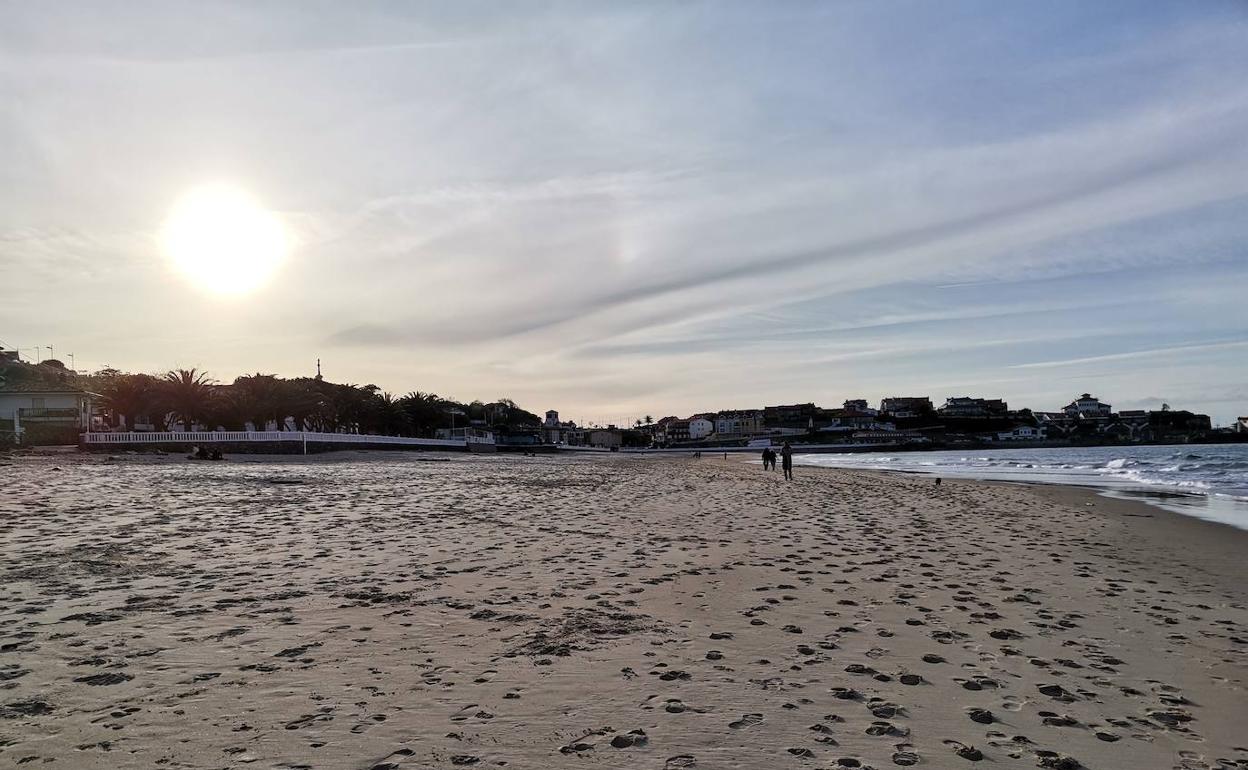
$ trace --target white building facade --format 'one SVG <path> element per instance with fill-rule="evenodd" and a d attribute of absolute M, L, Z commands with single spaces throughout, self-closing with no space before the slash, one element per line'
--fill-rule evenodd
<path fill-rule="evenodd" d="M 1062 409 L 1070 417 L 1107 417 L 1113 412 L 1110 404 L 1103 403 L 1089 393 L 1085 393 Z"/>
<path fill-rule="evenodd" d="M 707 437 L 715 432 L 715 422 L 707 417 L 698 415 L 689 420 L 689 438 L 692 440 L 699 440 Z"/>
<path fill-rule="evenodd" d="M 30 432 L 54 431 L 67 435 L 71 432 L 84 430 L 90 424 L 91 394 L 79 390 L 32 389 L 28 390 L 0 390 L 0 420 L 12 425 L 12 430 L 20 444 L 24 435 Z"/>

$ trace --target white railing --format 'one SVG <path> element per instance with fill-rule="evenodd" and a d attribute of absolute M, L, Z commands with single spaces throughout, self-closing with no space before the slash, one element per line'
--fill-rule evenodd
<path fill-rule="evenodd" d="M 292 431 L 228 431 L 194 432 L 110 432 L 81 434 L 82 444 L 214 443 L 297 442 L 400 445 L 457 448 L 465 448 L 465 441 L 361 434 L 347 434 Z"/>

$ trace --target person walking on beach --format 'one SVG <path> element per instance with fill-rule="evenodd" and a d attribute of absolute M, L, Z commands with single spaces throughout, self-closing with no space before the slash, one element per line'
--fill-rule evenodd
<path fill-rule="evenodd" d="M 793 480 L 792 465 L 792 457 L 793 451 L 789 442 L 785 441 L 780 451 L 782 462 L 782 467 L 784 474 L 786 480 Z"/>
<path fill-rule="evenodd" d="M 773 468 L 774 460 L 773 453 L 769 446 L 762 450 L 761 455 L 764 467 L 764 470 L 770 470 Z"/>

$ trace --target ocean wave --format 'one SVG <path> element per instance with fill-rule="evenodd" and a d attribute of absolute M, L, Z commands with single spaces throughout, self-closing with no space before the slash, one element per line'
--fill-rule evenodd
<path fill-rule="evenodd" d="M 912 470 L 920 472 L 990 478 L 1036 479 L 1061 483 L 1082 483 L 1160 487 L 1197 493 L 1220 492 L 1236 496 L 1248 493 L 1248 445 L 1210 446 L 1199 449 L 1155 447 L 1060 448 L 1015 450 L 993 450 L 977 455 L 949 452 L 932 452 L 879 455 L 864 454 L 808 455 L 802 460 L 811 464 L 882 469 Z"/>

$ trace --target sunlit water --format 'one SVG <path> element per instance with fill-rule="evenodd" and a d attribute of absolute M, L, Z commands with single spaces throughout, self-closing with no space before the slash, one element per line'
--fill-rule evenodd
<path fill-rule="evenodd" d="M 918 472 L 950 477 L 1092 486 L 1111 496 L 1138 498 L 1172 511 L 1228 524 L 1248 531 L 1248 444 L 1208 445 L 972 450 L 921 452 L 795 455 L 796 464 Z"/>

